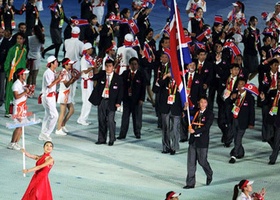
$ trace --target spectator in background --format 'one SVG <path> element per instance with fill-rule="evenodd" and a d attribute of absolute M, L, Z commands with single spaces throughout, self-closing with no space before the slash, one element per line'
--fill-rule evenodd
<path fill-rule="evenodd" d="M 194 16 L 196 8 L 200 7 L 201 9 L 202 7 L 203 12 L 206 12 L 206 1 L 204 0 L 189 0 L 187 4 L 186 9 L 185 9 L 187 14 L 188 14 L 189 19 L 193 18 L 195 15 Z"/>

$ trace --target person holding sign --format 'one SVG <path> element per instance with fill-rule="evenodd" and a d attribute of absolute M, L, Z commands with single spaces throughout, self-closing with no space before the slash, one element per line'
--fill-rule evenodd
<path fill-rule="evenodd" d="M 12 90 L 14 95 L 13 108 L 13 118 L 14 118 L 16 122 L 22 122 L 27 116 L 27 108 L 26 104 L 27 96 L 29 90 L 26 86 L 26 82 L 25 82 L 27 75 L 25 75 L 29 73 L 29 70 L 21 68 L 19 70 L 18 68 L 14 74 L 14 78 L 13 78 L 15 81 L 12 86 Z M 18 143 L 22 134 L 22 127 L 18 127 L 14 130 L 11 141 L 7 147 L 9 149 L 16 150 L 20 150 L 21 148 L 19 144 Z"/>
<path fill-rule="evenodd" d="M 23 169 L 23 173 L 25 174 L 31 172 L 35 172 L 25 193 L 21 200 L 40 199 L 52 200 L 53 199 L 50 185 L 48 175 L 54 163 L 54 159 L 51 157 L 50 153 L 52 152 L 54 144 L 50 141 L 46 141 L 43 146 L 44 150 L 44 154 L 40 156 L 36 155 L 33 155 L 22 149 L 21 150 L 26 156 L 37 161 L 35 167 L 28 169 Z"/>

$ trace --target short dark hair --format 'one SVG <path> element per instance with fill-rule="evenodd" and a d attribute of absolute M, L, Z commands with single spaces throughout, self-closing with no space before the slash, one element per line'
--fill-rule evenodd
<path fill-rule="evenodd" d="M 114 61 L 110 59 L 109 59 L 105 61 L 105 65 L 109 64 L 113 64 L 114 66 Z"/>
<path fill-rule="evenodd" d="M 129 59 L 129 63 L 130 65 L 133 61 L 137 61 L 138 64 L 139 62 L 138 58 L 134 57 L 133 57 Z"/>
<path fill-rule="evenodd" d="M 202 99 L 207 101 L 208 103 L 208 97 L 204 95 L 202 95 L 199 99 L 199 101 Z"/>
<path fill-rule="evenodd" d="M 269 66 L 273 65 L 275 63 L 279 64 L 279 63 L 278 59 L 275 58 L 273 59 L 269 62 Z"/>

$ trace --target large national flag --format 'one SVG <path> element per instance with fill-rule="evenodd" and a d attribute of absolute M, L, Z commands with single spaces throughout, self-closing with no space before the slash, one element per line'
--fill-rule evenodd
<path fill-rule="evenodd" d="M 178 87 L 180 93 L 182 104 L 184 104 L 187 100 L 186 91 L 185 74 L 180 72 L 184 72 L 184 65 L 189 64 L 191 61 L 190 50 L 189 52 L 188 44 L 185 37 L 183 29 L 179 11 L 177 5 L 176 0 L 172 0 L 170 9 L 170 50 L 169 54 L 170 54 L 171 69 L 172 75 Z M 183 76 L 180 75 L 182 74 Z"/>

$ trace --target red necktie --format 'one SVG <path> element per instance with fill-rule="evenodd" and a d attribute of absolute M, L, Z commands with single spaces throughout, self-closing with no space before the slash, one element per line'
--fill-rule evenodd
<path fill-rule="evenodd" d="M 236 106 L 240 107 L 241 105 L 240 106 L 241 99 L 241 95 L 239 94 L 236 101 Z"/>
<path fill-rule="evenodd" d="M 135 75 L 135 72 L 133 70 L 131 73 L 131 80 L 133 80 Z"/>
<path fill-rule="evenodd" d="M 201 62 L 198 66 L 198 73 L 201 74 L 202 66 Z"/>
<path fill-rule="evenodd" d="M 233 78 L 231 78 L 229 83 L 229 87 L 228 90 L 232 91 L 233 87 L 232 89 L 233 85 Z"/>
<path fill-rule="evenodd" d="M 109 79 L 110 77 L 111 76 L 107 75 L 105 88 L 109 88 Z"/>
<path fill-rule="evenodd" d="M 193 78 L 192 79 L 192 75 L 191 72 L 188 80 L 187 88 L 188 87 L 190 89 L 191 89 Z"/>
<path fill-rule="evenodd" d="M 275 77 L 276 73 L 272 75 L 272 79 L 270 88 L 275 88 L 276 86 L 276 82 Z"/>

